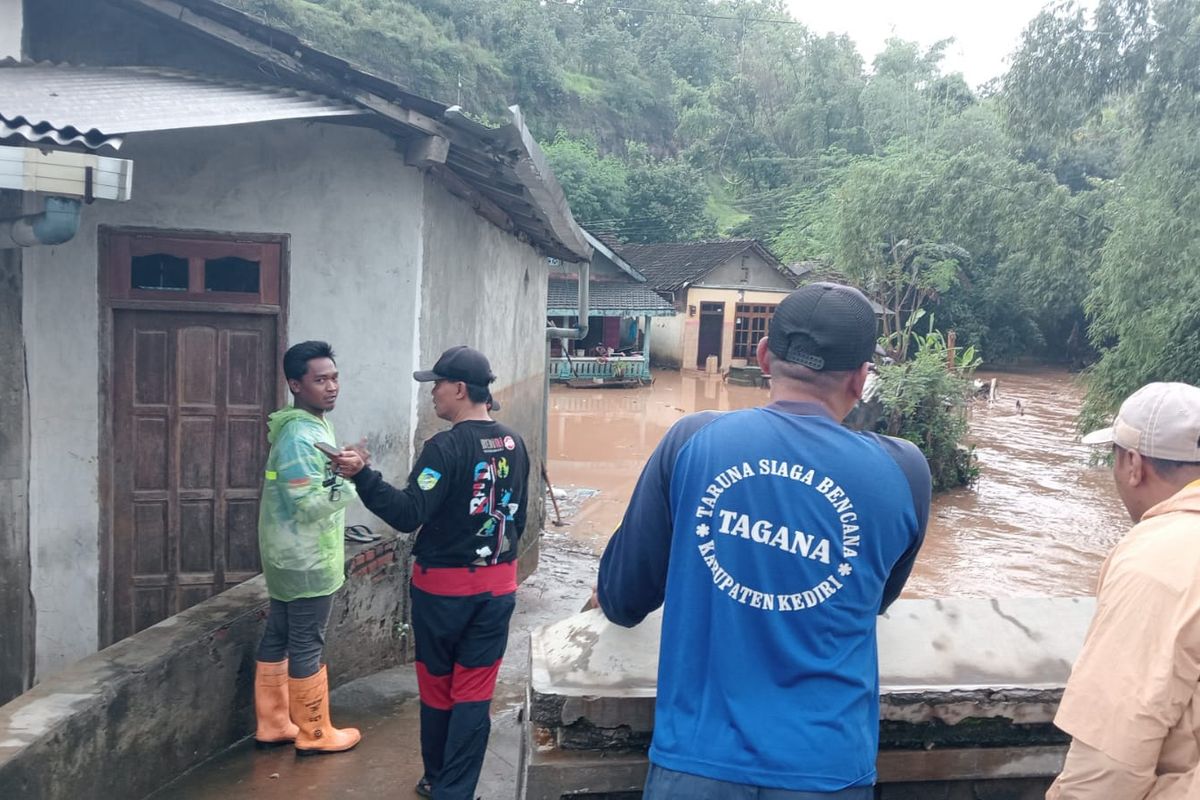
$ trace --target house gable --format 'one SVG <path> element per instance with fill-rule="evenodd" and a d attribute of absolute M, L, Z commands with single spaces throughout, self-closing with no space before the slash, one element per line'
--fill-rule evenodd
<path fill-rule="evenodd" d="M 734 287 L 752 289 L 778 289 L 784 291 L 789 291 L 795 288 L 795 282 L 784 275 L 772 264 L 767 261 L 756 248 L 748 248 L 713 269 L 692 285 L 698 287 Z"/>

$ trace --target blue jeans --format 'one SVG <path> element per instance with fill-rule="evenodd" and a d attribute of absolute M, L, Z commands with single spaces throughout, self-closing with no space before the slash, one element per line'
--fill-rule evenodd
<path fill-rule="evenodd" d="M 786 790 L 753 786 L 722 781 L 670 770 L 651 764 L 643 793 L 643 800 L 872 800 L 874 793 L 873 787 L 854 787 L 830 793 Z"/>
<path fill-rule="evenodd" d="M 319 671 L 325 643 L 325 631 L 331 611 L 333 594 L 287 602 L 271 599 L 265 631 L 258 650 L 257 659 L 263 662 L 275 663 L 287 659 L 289 677 L 299 679 L 309 677 Z"/>

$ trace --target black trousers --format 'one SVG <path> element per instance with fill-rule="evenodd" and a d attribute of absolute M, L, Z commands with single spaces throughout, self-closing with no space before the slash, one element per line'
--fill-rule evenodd
<path fill-rule="evenodd" d="M 319 671 L 325 643 L 325 633 L 332 606 L 332 595 L 310 598 L 303 598 L 288 602 L 271 599 L 265 630 L 257 652 L 257 660 L 265 662 L 279 662 L 287 657 L 289 676 L 297 679 L 309 677 Z"/>
<path fill-rule="evenodd" d="M 435 595 L 414 585 L 411 589 L 413 626 L 416 648 L 416 665 L 421 703 L 421 748 L 426 778 L 432 783 L 434 800 L 474 800 L 490 732 L 490 706 L 500 665 L 506 648 L 510 620 L 515 607 L 515 592 L 496 594 L 485 592 L 464 596 Z"/>

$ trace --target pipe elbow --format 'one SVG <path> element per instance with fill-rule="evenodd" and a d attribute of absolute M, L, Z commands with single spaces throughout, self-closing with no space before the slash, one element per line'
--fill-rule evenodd
<path fill-rule="evenodd" d="M 48 197 L 45 202 L 45 208 L 41 213 L 28 215 L 5 221 L 2 229 L 7 235 L 8 242 L 0 242 L 0 247 L 28 247 L 63 244 L 75 236 L 79 228 L 81 209 L 81 202 L 75 199 L 56 197 Z"/>

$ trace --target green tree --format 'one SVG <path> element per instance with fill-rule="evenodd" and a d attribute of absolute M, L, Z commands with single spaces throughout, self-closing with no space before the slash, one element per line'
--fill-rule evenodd
<path fill-rule="evenodd" d="M 1087 302 L 1094 319 L 1091 337 L 1104 354 L 1090 375 L 1084 424 L 1099 420 L 1137 387 L 1154 380 L 1174 380 L 1200 384 L 1200 147 L 1200 134 L 1191 118 L 1160 123 L 1154 140 L 1138 164 L 1125 176 L 1108 213 L 1113 230 L 1103 247 L 1095 287 Z"/>
<path fill-rule="evenodd" d="M 614 157 L 602 157 L 592 143 L 561 133 L 551 142 L 542 147 L 553 171 L 568 197 L 575 218 L 585 225 L 617 224 L 629 214 L 627 193 L 628 170 L 622 161 Z"/>
<path fill-rule="evenodd" d="M 671 159 L 655 160 L 643 148 L 633 152 L 635 160 L 629 172 L 628 185 L 628 200 L 631 225 L 624 230 L 625 238 L 640 242 L 681 241 L 715 236 L 715 223 L 706 210 L 707 191 L 701 173 L 682 161 Z"/>

